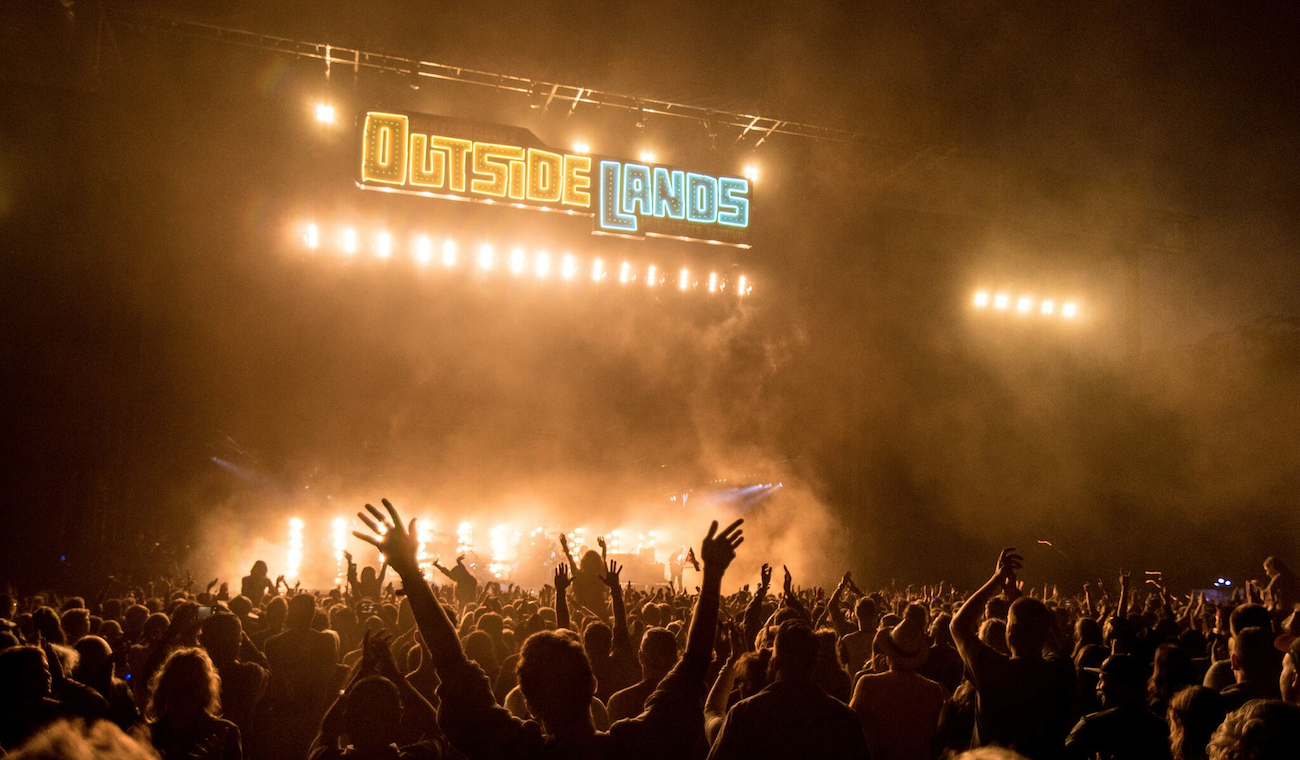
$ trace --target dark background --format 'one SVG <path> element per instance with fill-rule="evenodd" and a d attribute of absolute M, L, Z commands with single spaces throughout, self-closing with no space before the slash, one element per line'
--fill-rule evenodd
<path fill-rule="evenodd" d="M 1283 4 L 1093 3 L 1065 7 L 996 3 L 428 3 L 420 2 L 8 3 L 0 20 L 0 328 L 5 383 L 0 577 L 30 585 L 195 565 L 229 574 L 233 545 L 275 540 L 288 513 L 331 514 L 380 497 L 460 511 L 526 500 L 575 520 L 668 508 L 667 493 L 721 477 L 784 478 L 789 484 L 755 513 L 743 568 L 785 560 L 803 578 L 824 582 L 847 566 L 870 582 L 980 579 L 1003 544 L 1031 548 L 1029 581 L 1111 577 L 1115 569 L 1161 570 L 1181 585 L 1254 577 L 1265 554 L 1297 557 L 1300 399 L 1296 11 Z M 368 107 L 402 108 L 526 127 L 560 148 L 580 134 L 599 152 L 632 157 L 646 143 L 670 162 L 724 173 L 758 163 L 752 251 L 590 238 L 588 220 L 362 193 L 352 185 L 352 115 Z M 347 212 L 400 225 L 433 224 L 468 237 L 535 241 L 645 260 L 752 273 L 757 292 L 744 304 L 433 279 L 399 266 L 346 265 L 293 247 L 292 224 Z M 335 66 L 327 83 L 322 64 L 160 29 L 129 14 L 189 20 L 852 130 L 876 138 L 863 146 L 773 136 L 760 147 L 689 124 L 602 109 L 531 108 L 528 97 Z M 979 287 L 1073 294 L 1084 310 L 1077 325 L 990 319 L 968 307 Z M 335 102 L 342 123 L 326 130 L 311 117 L 319 100 Z"/>

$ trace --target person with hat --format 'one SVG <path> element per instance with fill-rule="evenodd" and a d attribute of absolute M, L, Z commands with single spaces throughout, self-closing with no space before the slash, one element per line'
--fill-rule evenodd
<path fill-rule="evenodd" d="M 861 721 L 872 760 L 927 760 L 931 756 L 940 713 L 950 694 L 945 687 L 918 674 L 917 670 L 927 661 L 932 644 L 917 616 L 907 616 L 892 629 L 882 629 L 877 635 L 876 645 L 883 651 L 888 664 L 887 673 L 865 674 L 858 679 L 850 704 Z"/>
<path fill-rule="evenodd" d="M 1066 756 L 1078 758 L 1108 757 L 1114 760 L 1170 758 L 1169 730 L 1166 721 L 1148 710 L 1145 703 L 1146 668 L 1137 658 L 1127 654 L 1116 654 L 1107 658 L 1098 669 L 1088 669 L 1099 674 L 1097 690 L 1103 709 L 1082 717 L 1070 733 L 1065 742 Z"/>
<path fill-rule="evenodd" d="M 1289 634 L 1283 634 L 1277 638 L 1275 645 L 1279 650 L 1284 652 L 1282 671 L 1279 680 L 1279 687 L 1283 700 L 1292 704 L 1300 704 L 1300 637 Z"/>

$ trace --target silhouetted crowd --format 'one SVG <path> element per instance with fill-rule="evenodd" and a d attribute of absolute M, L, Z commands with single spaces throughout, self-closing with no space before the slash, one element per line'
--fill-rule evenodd
<path fill-rule="evenodd" d="M 765 564 L 756 585 L 724 597 L 721 581 L 743 540 L 741 521 L 711 528 L 691 554 L 703 565 L 695 593 L 672 586 L 637 590 L 620 580 L 621 567 L 593 549 L 555 568 L 554 582 L 537 591 L 480 582 L 461 561 L 426 578 L 417 560 L 417 543 L 391 503 L 365 507 L 357 537 L 376 546 L 388 563 L 378 572 L 349 563 L 348 586 L 322 595 L 290 587 L 258 561 L 235 593 L 215 580 L 197 594 L 189 580 L 110 588 L 96 599 L 8 593 L 0 597 L 0 748 L 14 757 L 211 759 L 452 758 L 483 760 L 586 758 L 740 759 L 1121 758 L 1255 760 L 1300 759 L 1300 580 L 1276 557 L 1264 561 L 1268 580 L 1220 595 L 1175 595 L 1156 581 L 1087 585 L 1077 594 L 1019 583 L 1020 556 L 1006 549 L 988 581 L 971 595 L 945 585 L 861 591 L 847 572 L 835 589 L 798 588 L 787 570 L 779 593 Z"/>

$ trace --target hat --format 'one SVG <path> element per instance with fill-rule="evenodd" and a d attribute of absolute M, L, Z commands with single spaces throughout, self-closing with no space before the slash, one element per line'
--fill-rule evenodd
<path fill-rule="evenodd" d="M 914 618 L 905 618 L 881 638 L 882 649 L 892 664 L 898 668 L 913 669 L 920 667 L 927 659 L 931 642 L 919 621 Z"/>
<path fill-rule="evenodd" d="M 1274 641 L 1274 647 L 1280 652 L 1285 653 L 1289 653 L 1291 647 L 1298 637 L 1288 633 L 1284 633 L 1277 636 Z"/>
<path fill-rule="evenodd" d="M 1146 679 L 1145 667 L 1134 656 L 1123 654 L 1116 654 L 1109 657 L 1103 662 L 1100 668 L 1085 668 L 1086 671 L 1102 674 L 1114 679 L 1131 684 L 1142 684 Z"/>

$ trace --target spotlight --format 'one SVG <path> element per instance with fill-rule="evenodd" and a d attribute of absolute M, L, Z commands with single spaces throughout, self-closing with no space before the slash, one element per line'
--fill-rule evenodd
<path fill-rule="evenodd" d="M 600 282 L 605 278 L 606 274 L 604 268 L 603 261 L 599 258 L 594 260 L 592 268 L 592 277 L 593 281 Z"/>
<path fill-rule="evenodd" d="M 351 255 L 355 253 L 357 249 L 357 234 L 355 229 L 349 227 L 344 229 L 342 233 L 342 249 L 346 254 Z"/>
<path fill-rule="evenodd" d="M 1004 294 L 997 294 L 994 299 L 994 309 L 1003 310 L 1007 309 L 1009 301 L 1008 296 Z"/>
<path fill-rule="evenodd" d="M 989 302 L 989 294 L 984 291 L 977 291 L 974 296 L 974 306 L 978 308 L 986 308 Z"/>
<path fill-rule="evenodd" d="M 646 150 L 642 150 L 639 154 L 640 160 L 645 163 L 654 163 L 656 160 L 656 156 L 652 151 Z"/>
<path fill-rule="evenodd" d="M 749 284 L 745 275 L 740 275 L 738 281 L 738 295 L 743 297 L 749 293 L 752 288 Z"/>
<path fill-rule="evenodd" d="M 420 236 L 416 242 L 416 254 L 415 256 L 417 263 L 423 266 L 429 264 L 432 259 L 432 244 L 430 239 L 426 236 Z"/>
<path fill-rule="evenodd" d="M 484 270 L 490 270 L 493 263 L 493 250 L 490 244 L 484 244 L 480 247 L 478 261 L 480 268 Z"/>
<path fill-rule="evenodd" d="M 1066 319 L 1073 319 L 1077 313 L 1077 307 L 1075 303 L 1071 302 L 1068 302 L 1062 305 L 1061 316 Z"/>
<path fill-rule="evenodd" d="M 456 245 L 453 240 L 449 239 L 444 242 L 442 249 L 442 259 L 444 266 L 451 267 L 455 265 L 456 261 Z"/>
<path fill-rule="evenodd" d="M 577 268 L 575 257 L 571 254 L 565 254 L 562 259 L 561 270 L 561 275 L 564 280 L 571 280 L 575 276 Z"/>
<path fill-rule="evenodd" d="M 649 265 L 647 272 L 647 287 L 653 287 L 657 284 L 656 269 L 655 265 Z"/>
<path fill-rule="evenodd" d="M 536 263 L 536 273 L 539 278 L 545 278 L 549 272 L 550 264 L 549 255 L 544 251 L 538 253 Z"/>
<path fill-rule="evenodd" d="M 390 257 L 391 253 L 392 243 L 390 234 L 385 231 L 377 233 L 375 250 L 377 258 L 386 259 Z"/>
<path fill-rule="evenodd" d="M 714 273 L 710 273 L 708 281 L 708 292 L 712 293 L 717 292 L 717 274 L 715 271 Z"/>
<path fill-rule="evenodd" d="M 335 120 L 335 112 L 333 106 L 325 103 L 320 103 L 316 105 L 315 114 L 317 121 L 324 123 L 333 123 Z"/>
<path fill-rule="evenodd" d="M 1047 316 L 1052 315 L 1055 309 L 1054 301 L 1050 300 L 1044 300 L 1041 305 L 1040 310 L 1041 314 Z"/>
<path fill-rule="evenodd" d="M 573 143 L 573 150 L 577 153 L 582 154 L 586 154 L 590 153 L 590 147 L 587 142 L 579 140 Z"/>
<path fill-rule="evenodd" d="M 619 278 L 620 283 L 626 284 L 630 278 L 630 264 L 626 261 L 621 264 Z"/>
<path fill-rule="evenodd" d="M 1016 307 L 1017 312 L 1022 313 L 1028 313 L 1032 307 L 1032 299 L 1026 296 L 1023 296 L 1018 299 Z"/>
<path fill-rule="evenodd" d="M 688 269 L 684 268 L 680 271 L 679 280 L 679 286 L 680 290 L 684 291 L 688 289 L 689 281 L 689 273 Z"/>
<path fill-rule="evenodd" d="M 759 171 L 756 165 L 751 164 L 744 167 L 743 175 L 752 182 L 757 182 L 759 175 Z"/>
<path fill-rule="evenodd" d="M 310 223 L 306 225 L 304 232 L 303 240 L 306 247 L 313 250 L 319 247 L 319 227 L 314 223 Z"/>
<path fill-rule="evenodd" d="M 516 247 L 512 252 L 510 258 L 510 269 L 513 274 L 518 275 L 522 273 L 526 265 L 525 255 L 522 249 Z"/>

